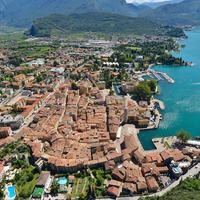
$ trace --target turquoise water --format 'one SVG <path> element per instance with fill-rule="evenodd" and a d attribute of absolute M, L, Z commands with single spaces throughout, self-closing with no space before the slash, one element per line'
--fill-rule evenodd
<path fill-rule="evenodd" d="M 15 199 L 16 196 L 15 187 L 11 185 L 12 186 L 8 186 L 7 188 L 8 194 L 8 199 L 11 199 L 9 200 L 14 199 Z"/>
<path fill-rule="evenodd" d="M 65 177 L 61 177 L 57 179 L 59 180 L 57 181 L 59 185 L 66 185 L 67 183 L 67 178 Z"/>
<path fill-rule="evenodd" d="M 139 135 L 139 138 L 145 150 L 155 149 L 153 143 L 151 142 L 152 138 L 158 137 L 169 136 L 175 135 L 178 130 L 184 129 L 192 133 L 193 136 L 200 136 L 200 28 L 197 28 L 187 33 L 188 38 L 182 42 L 187 46 L 179 52 L 181 53 L 174 54 L 179 57 L 183 57 L 187 61 L 191 61 L 196 65 L 192 67 L 185 67 L 163 66 L 156 66 L 155 69 L 161 71 L 166 72 L 177 82 L 174 84 L 170 84 L 166 82 L 160 82 L 161 94 L 157 97 L 164 101 L 166 106 L 166 110 L 162 112 L 164 118 L 160 125 L 160 128 L 155 130 L 141 132 Z"/>

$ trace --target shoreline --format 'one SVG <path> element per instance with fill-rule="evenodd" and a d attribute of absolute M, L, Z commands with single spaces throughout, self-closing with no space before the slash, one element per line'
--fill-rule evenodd
<path fill-rule="evenodd" d="M 175 79 L 174 81 L 170 76 L 169 77 L 167 73 L 163 73 L 164 74 L 166 74 L 164 76 L 159 78 L 159 73 L 161 73 L 163 72 L 157 72 L 155 69 L 155 71 L 151 68 L 153 68 L 160 65 L 164 65 L 166 64 L 158 63 L 154 63 L 149 65 L 147 71 L 146 69 L 145 75 L 149 76 L 150 78 L 155 76 L 151 76 L 151 71 L 156 72 L 157 75 L 158 73 L 158 79 L 157 79 L 158 83 L 160 80 L 163 80 L 163 78 L 169 82 L 167 83 L 171 83 L 173 84 L 175 83 Z M 148 127 L 143 129 L 143 128 L 138 130 L 143 131 L 155 130 L 159 128 L 160 121 L 162 118 L 162 116 L 159 111 L 158 113 L 160 114 L 161 118 L 159 121 L 158 126 L 154 126 L 153 128 L 153 126 L 148 128 Z M 194 66 L 194 63 L 192 62 L 186 62 L 185 60 L 185 65 L 167 65 L 165 66 L 184 67 L 190 67 Z M 152 138 L 152 140 L 151 141 L 155 149 L 153 149 L 151 150 L 156 150 L 156 146 L 153 141 L 156 138 Z M 139 140 L 142 146 L 143 146 L 141 141 L 138 136 L 138 138 Z M 183 40 L 187 39 L 188 37 L 187 38 L 183 38 Z M 181 48 L 182 50 L 181 46 L 180 44 L 180 50 Z M 164 137 L 159 137 L 162 138 L 166 138 Z M 140 134 L 140 133 L 141 132 L 137 133 Z M 158 86 L 159 88 L 159 83 Z M 165 109 L 160 109 L 163 110 Z M 149 150 L 144 150 L 147 151 Z M 180 41 L 178 42 L 180 43 Z M 157 78 L 157 76 L 154 77 L 156 77 Z M 194 27 L 193 28 L 194 30 Z"/>

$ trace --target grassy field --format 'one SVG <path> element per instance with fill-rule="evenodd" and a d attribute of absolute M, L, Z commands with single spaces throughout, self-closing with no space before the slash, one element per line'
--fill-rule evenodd
<path fill-rule="evenodd" d="M 11 34 L 4 35 L 0 35 L 0 48 L 6 49 L 8 53 L 9 61 L 9 63 L 15 66 L 23 65 L 25 60 L 28 58 L 30 59 L 45 58 L 51 52 L 56 50 L 59 46 L 59 42 L 53 41 L 48 43 L 36 40 L 27 40 L 27 36 L 24 35 L 24 32 L 20 32 Z"/>
<path fill-rule="evenodd" d="M 0 35 L 0 48 L 3 47 L 1 48 L 6 48 L 10 46 L 12 46 L 13 43 L 17 43 L 21 42 L 25 40 L 25 37 L 22 30 L 21 32 L 17 32 L 8 34 L 4 34 Z"/>
<path fill-rule="evenodd" d="M 22 31 L 22 29 L 19 29 L 14 27 L 8 26 L 1 24 L 0 25 L 0 35 L 6 35 L 11 33 L 16 32 Z"/>

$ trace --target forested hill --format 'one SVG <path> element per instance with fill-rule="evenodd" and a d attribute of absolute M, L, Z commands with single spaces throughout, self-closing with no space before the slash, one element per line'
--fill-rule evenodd
<path fill-rule="evenodd" d="M 141 16 L 156 22 L 165 24 L 170 25 L 195 25 L 200 24 L 200 0 L 183 0 L 183 2 L 171 4 L 170 2 L 166 5 L 160 6 L 154 10 L 147 5 L 136 5 L 128 3 L 124 0 L 0 0 L 0 24 L 2 24 L 17 27 L 29 27 L 33 20 L 41 17 L 45 17 L 51 14 L 57 13 L 61 14 L 68 15 L 75 13 L 79 14 L 91 12 L 101 12 L 113 14 L 118 14 L 126 16 L 135 17 Z M 178 2 L 181 0 L 174 0 L 174 2 Z"/>
<path fill-rule="evenodd" d="M 34 21 L 32 26 L 28 32 L 28 34 L 35 36 L 47 36 L 68 34 L 75 33 L 93 32 L 100 33 L 110 34 L 114 33 L 123 34 L 133 34 L 140 35 L 144 34 L 149 35 L 160 35 L 183 36 L 184 32 L 180 29 L 171 27 L 163 27 L 153 22 L 143 18 L 121 16 L 121 15 L 102 13 L 85 13 L 83 14 L 74 14 L 67 16 L 59 14 L 54 14 L 44 18 L 40 18 Z"/>
<path fill-rule="evenodd" d="M 78 13 L 78 14 L 82 13 L 93 12 L 103 12 L 110 13 L 119 14 L 127 16 L 138 16 L 138 14 L 149 9 L 151 9 L 146 6 L 136 6 L 132 4 L 128 4 L 125 0 L 0 0 L 0 21 L 9 25 L 21 27 L 29 26 L 34 19 L 56 13 L 68 15 L 74 13 Z"/>
<path fill-rule="evenodd" d="M 159 7 L 149 12 L 143 13 L 142 17 L 143 16 L 146 16 L 147 18 L 157 22 L 160 23 L 171 25 L 181 26 L 188 25 L 200 25 L 200 0 L 184 0 L 183 2 L 175 4 L 170 4 L 162 6 Z"/>

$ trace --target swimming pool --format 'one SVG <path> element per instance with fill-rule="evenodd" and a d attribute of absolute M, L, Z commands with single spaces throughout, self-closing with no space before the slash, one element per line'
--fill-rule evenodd
<path fill-rule="evenodd" d="M 11 185 L 7 186 L 7 188 L 8 200 L 14 200 L 16 196 L 15 186 Z"/>
<path fill-rule="evenodd" d="M 59 179 L 58 177 L 57 183 L 60 185 L 66 185 L 67 183 L 67 178 L 65 177 L 60 177 Z"/>

